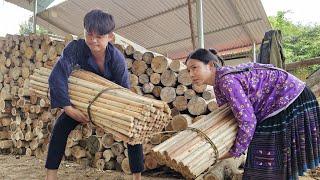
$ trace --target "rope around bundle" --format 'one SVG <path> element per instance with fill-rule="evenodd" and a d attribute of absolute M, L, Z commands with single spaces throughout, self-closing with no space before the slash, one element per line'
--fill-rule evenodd
<path fill-rule="evenodd" d="M 119 89 L 123 89 L 121 88 L 107 88 L 105 89 L 104 89 L 97 94 L 95 96 L 90 102 L 89 100 L 89 104 L 87 108 L 87 112 L 89 117 L 89 119 L 92 123 L 93 124 L 97 126 L 92 120 L 91 109 L 91 105 L 95 102 L 98 97 L 99 97 L 104 93 L 109 91 Z"/>

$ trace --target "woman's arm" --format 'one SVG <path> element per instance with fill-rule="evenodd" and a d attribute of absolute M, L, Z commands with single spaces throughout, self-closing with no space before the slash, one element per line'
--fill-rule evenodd
<path fill-rule="evenodd" d="M 241 154 L 245 152 L 249 145 L 252 139 L 256 126 L 257 121 L 254 112 L 252 105 L 249 99 L 245 93 L 238 79 L 234 78 L 234 75 L 225 75 L 219 82 L 219 87 L 222 93 L 225 97 L 227 99 L 228 103 L 232 110 L 234 115 L 237 120 L 238 124 L 238 130 L 235 142 L 233 146 L 229 152 L 233 156 L 237 157 L 241 156 Z"/>

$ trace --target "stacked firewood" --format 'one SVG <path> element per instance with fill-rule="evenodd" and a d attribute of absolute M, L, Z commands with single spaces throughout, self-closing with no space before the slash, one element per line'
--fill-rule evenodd
<path fill-rule="evenodd" d="M 0 41 L 0 108 L 1 112 L 0 125 L 0 136 L 1 134 L 0 148 L 12 153 L 19 154 L 34 155 L 40 158 L 44 157 L 49 140 L 49 130 L 56 116 L 60 114 L 59 109 L 51 109 L 49 100 L 46 98 L 40 98 L 34 95 L 31 95 L 29 90 L 30 76 L 36 68 L 43 67 L 49 67 L 53 65 L 67 43 L 72 39 L 68 36 L 65 41 L 51 39 L 48 35 L 31 35 L 27 36 L 7 35 L 5 39 Z"/>
<path fill-rule="evenodd" d="M 31 35 L 26 36 L 8 35 L 4 40 L 0 40 L 0 109 L 2 113 L 0 117 L 0 146 L 1 152 L 20 154 L 33 155 L 39 158 L 46 158 L 49 140 L 55 120 L 61 113 L 61 109 L 51 109 L 48 97 L 42 93 L 35 94 L 30 92 L 30 82 L 36 81 L 30 79 L 30 75 L 48 76 L 49 71 L 42 67 L 51 68 L 59 57 L 67 43 L 71 41 L 73 37 L 69 36 L 64 40 L 54 39 L 46 35 Z M 125 56 L 130 74 L 131 90 L 137 94 L 166 102 L 171 109 L 172 121 L 162 130 L 171 131 L 179 131 L 184 129 L 200 119 L 205 118 L 208 113 L 216 109 L 217 105 L 214 99 L 212 87 L 192 85 L 185 65 L 179 61 L 173 61 L 163 56 L 157 55 L 151 52 L 138 52 L 130 45 L 125 46 L 115 45 Z M 88 165 L 102 169 L 119 169 L 129 173 L 129 168 L 126 145 L 119 136 L 115 136 L 111 127 L 108 132 L 99 126 L 85 125 L 79 125 L 69 136 L 65 153 L 65 159 L 74 160 L 84 165 Z M 159 163 L 148 153 L 154 146 L 170 138 L 173 133 L 154 134 L 149 143 L 144 144 L 145 162 L 146 169 L 153 169 L 159 167 Z M 84 97 L 93 97 L 92 93 L 88 94 L 90 87 L 86 87 L 83 91 L 72 91 L 72 97 L 77 97 L 78 101 L 74 102 L 80 109 L 85 110 Z M 144 119 L 135 112 L 144 109 L 137 106 L 129 111 L 121 106 L 122 118 L 130 121 L 134 119 Z M 93 102 L 92 112 L 102 104 L 103 99 L 97 99 L 96 106 Z M 105 113 L 93 114 L 93 118 L 100 117 Z M 94 95 L 103 88 L 94 90 Z M 127 117 L 123 112 L 132 113 Z M 112 96 L 106 93 L 102 96 Z M 109 117 L 110 122 L 115 119 Z M 114 90 L 109 93 L 119 92 Z M 76 78 L 83 72 L 79 72 Z M 76 87 L 76 81 L 72 82 Z M 123 124 L 117 124 L 124 128 Z"/>

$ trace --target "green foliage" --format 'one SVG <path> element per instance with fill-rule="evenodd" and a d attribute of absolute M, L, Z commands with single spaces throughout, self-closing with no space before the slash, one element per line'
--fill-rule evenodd
<path fill-rule="evenodd" d="M 269 20 L 273 28 L 273 29 L 277 29 L 281 30 L 283 38 L 283 42 L 282 42 L 285 54 L 286 59 L 286 63 L 295 62 L 315 57 L 319 57 L 320 55 L 319 47 L 320 47 L 320 24 L 308 25 L 295 24 L 286 18 L 285 15 L 289 12 L 279 11 L 276 16 L 269 16 Z M 319 65 L 314 65 L 316 66 L 309 67 L 304 70 L 301 69 L 296 71 L 295 74 L 308 74 L 319 68 Z M 305 76 L 307 75 L 302 75 Z"/>
<path fill-rule="evenodd" d="M 28 34 L 33 33 L 33 25 L 30 21 L 26 21 L 19 25 L 20 27 L 19 32 L 21 35 L 24 34 Z M 46 34 L 50 33 L 49 31 L 38 25 L 36 27 L 36 33 L 39 34 Z"/>

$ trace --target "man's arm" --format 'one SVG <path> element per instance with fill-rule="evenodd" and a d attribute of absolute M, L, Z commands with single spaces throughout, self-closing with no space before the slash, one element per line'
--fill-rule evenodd
<path fill-rule="evenodd" d="M 70 98 L 68 94 L 68 78 L 70 75 L 72 71 L 74 65 L 76 64 L 77 60 L 77 55 L 78 47 L 77 41 L 71 41 L 65 48 L 61 56 L 55 65 L 48 79 L 50 91 L 51 105 L 52 108 L 56 108 L 58 107 L 62 108 L 66 106 L 71 106 Z"/>
<path fill-rule="evenodd" d="M 54 67 L 49 77 L 49 83 L 51 103 L 51 107 L 54 108 L 58 107 L 63 108 L 66 114 L 78 122 L 83 123 L 89 122 L 89 120 L 82 112 L 75 108 L 71 106 L 70 98 L 68 92 L 68 78 L 72 71 L 74 66 L 76 65 L 80 58 L 78 53 L 82 51 L 77 41 L 71 41 L 68 45 L 64 50 L 60 58 Z"/>

